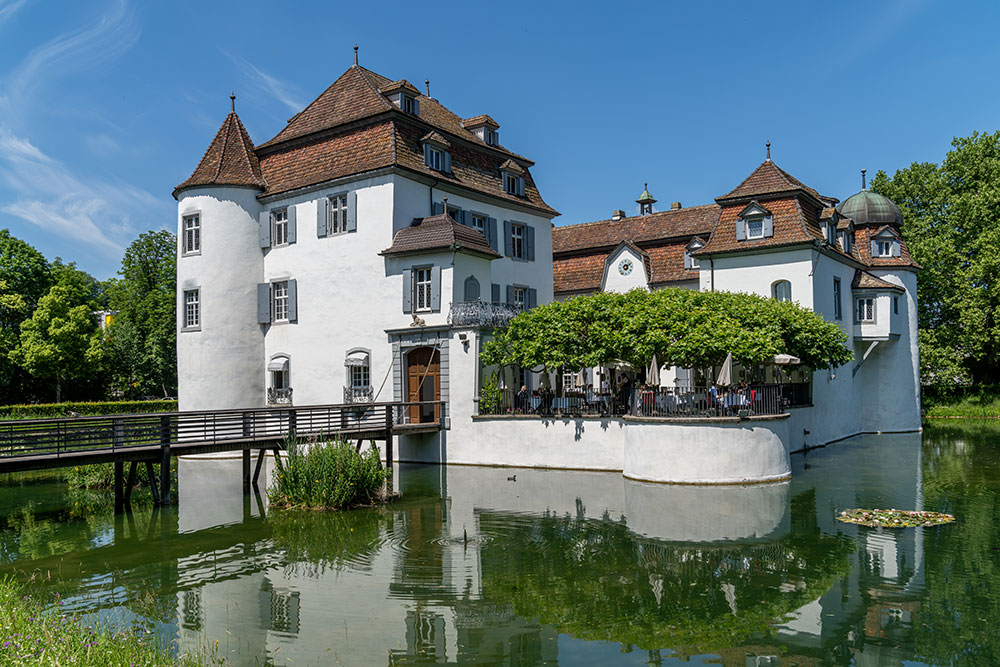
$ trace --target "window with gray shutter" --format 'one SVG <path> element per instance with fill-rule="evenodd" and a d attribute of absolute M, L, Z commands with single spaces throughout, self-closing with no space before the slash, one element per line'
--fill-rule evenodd
<path fill-rule="evenodd" d="M 296 211 L 296 206 L 290 205 L 287 209 L 287 243 L 292 244 L 296 242 L 297 236 Z"/>
<path fill-rule="evenodd" d="M 264 211 L 259 214 L 259 239 L 261 248 L 271 248 L 271 216 L 269 211 Z"/>
<path fill-rule="evenodd" d="M 290 279 L 287 281 L 288 287 L 288 322 L 297 322 L 297 279 Z"/>
<path fill-rule="evenodd" d="M 431 268 L 431 311 L 438 312 L 441 308 L 441 267 L 436 265 Z"/>
<path fill-rule="evenodd" d="M 746 240 L 747 236 L 746 229 L 746 221 L 742 219 L 738 219 L 736 222 L 736 236 L 737 240 Z"/>
<path fill-rule="evenodd" d="M 491 301 L 494 303 L 501 303 L 501 284 L 491 283 Z"/>
<path fill-rule="evenodd" d="M 405 269 L 402 274 L 403 281 L 402 284 L 402 309 L 404 313 L 409 313 L 413 312 L 412 301 L 412 269 Z"/>
<path fill-rule="evenodd" d="M 327 236 L 327 215 L 329 206 L 327 198 L 322 198 L 317 201 L 317 237 L 322 238 Z"/>
<path fill-rule="evenodd" d="M 433 202 L 432 207 L 432 215 L 436 216 L 443 214 L 444 210 L 442 202 Z"/>
<path fill-rule="evenodd" d="M 508 285 L 506 292 L 507 299 L 506 303 L 510 305 L 514 305 L 514 289 L 515 289 L 513 285 Z"/>
<path fill-rule="evenodd" d="M 527 293 L 526 306 L 528 310 L 537 306 L 537 289 L 533 288 L 528 288 Z"/>
<path fill-rule="evenodd" d="M 532 225 L 524 225 L 526 246 L 525 249 L 525 259 L 529 261 L 535 261 L 535 231 Z"/>
<path fill-rule="evenodd" d="M 774 233 L 773 226 L 773 219 L 770 215 L 763 218 L 763 236 L 766 238 L 773 237 Z"/>
<path fill-rule="evenodd" d="M 347 209 L 346 230 L 349 232 L 354 232 L 357 228 L 357 192 L 350 192 L 347 197 Z"/>
<path fill-rule="evenodd" d="M 901 257 L 901 245 L 899 239 L 893 239 L 891 246 L 891 257 Z"/>
<path fill-rule="evenodd" d="M 485 235 L 488 241 L 490 246 L 494 251 L 498 251 L 497 226 L 497 220 L 489 216 L 486 220 L 486 231 Z"/>
<path fill-rule="evenodd" d="M 269 283 L 259 283 L 257 286 L 258 323 L 266 324 L 271 322 L 271 295 Z"/>
<path fill-rule="evenodd" d="M 443 151 L 443 171 L 450 174 L 452 171 L 452 164 L 451 155 L 449 151 Z"/>
<path fill-rule="evenodd" d="M 504 255 L 508 257 L 512 257 L 513 245 L 511 235 L 512 226 L 510 220 L 505 220 L 503 224 L 504 228 L 503 234 L 504 238 L 504 247 L 505 245 Z"/>

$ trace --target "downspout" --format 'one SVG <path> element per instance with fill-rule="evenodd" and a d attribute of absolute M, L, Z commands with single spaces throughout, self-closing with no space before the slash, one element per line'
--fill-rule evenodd
<path fill-rule="evenodd" d="M 435 178 L 434 183 L 430 186 L 429 191 L 429 211 L 428 215 L 431 216 L 433 215 L 433 191 L 436 186 L 440 184 L 440 180 Z"/>
<path fill-rule="evenodd" d="M 710 266 L 710 291 L 714 293 L 714 258 L 709 258 Z"/>

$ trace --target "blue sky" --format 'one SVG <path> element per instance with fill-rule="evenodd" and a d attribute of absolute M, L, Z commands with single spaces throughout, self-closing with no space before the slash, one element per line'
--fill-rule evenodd
<path fill-rule="evenodd" d="M 431 82 L 431 94 L 464 118 L 487 112 L 499 122 L 502 143 L 537 162 L 533 173 L 545 199 L 562 214 L 556 225 L 607 218 L 616 207 L 632 212 L 645 180 L 662 207 L 707 203 L 736 185 L 764 158 L 764 142 L 770 139 L 775 162 L 820 192 L 843 199 L 859 189 L 859 169 L 894 171 L 915 161 L 940 161 L 954 137 L 997 129 L 1000 4 L 888 0 L 884 2 L 786 2 L 534 3 L 330 2 L 305 3 L 0 0 L 0 223 L 51 258 L 58 255 L 103 279 L 116 273 L 124 247 L 145 229 L 173 228 L 176 208 L 170 190 L 190 174 L 228 111 L 230 91 L 237 93 L 237 110 L 256 144 L 266 140 L 351 65 L 354 43 L 359 42 L 361 64 L 388 77 Z"/>

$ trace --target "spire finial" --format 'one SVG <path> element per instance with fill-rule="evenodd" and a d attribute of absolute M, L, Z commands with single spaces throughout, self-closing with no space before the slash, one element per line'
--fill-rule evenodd
<path fill-rule="evenodd" d="M 356 42 L 353 48 L 354 48 L 354 65 L 357 66 L 358 64 L 358 45 Z"/>
<path fill-rule="evenodd" d="M 866 187 L 866 169 L 862 169 L 861 171 L 862 181 L 862 190 L 868 189 Z"/>
<path fill-rule="evenodd" d="M 769 140 L 766 143 L 766 161 L 770 161 L 771 157 L 770 154 L 770 150 L 771 144 Z"/>
<path fill-rule="evenodd" d="M 427 79 L 425 79 L 426 95 L 429 99 L 430 98 L 429 79 L 428 77 Z"/>
<path fill-rule="evenodd" d="M 235 113 L 235 98 L 236 100 L 235 92 L 233 91 L 230 96 L 231 104 L 231 112 Z"/>

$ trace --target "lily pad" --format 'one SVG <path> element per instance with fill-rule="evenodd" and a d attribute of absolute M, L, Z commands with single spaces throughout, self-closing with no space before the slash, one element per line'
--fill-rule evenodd
<path fill-rule="evenodd" d="M 839 521 L 873 527 L 901 528 L 912 527 L 935 526 L 955 521 L 955 517 L 951 515 L 942 513 L 925 511 L 914 511 L 891 509 L 851 509 L 843 511 L 837 518 Z"/>

